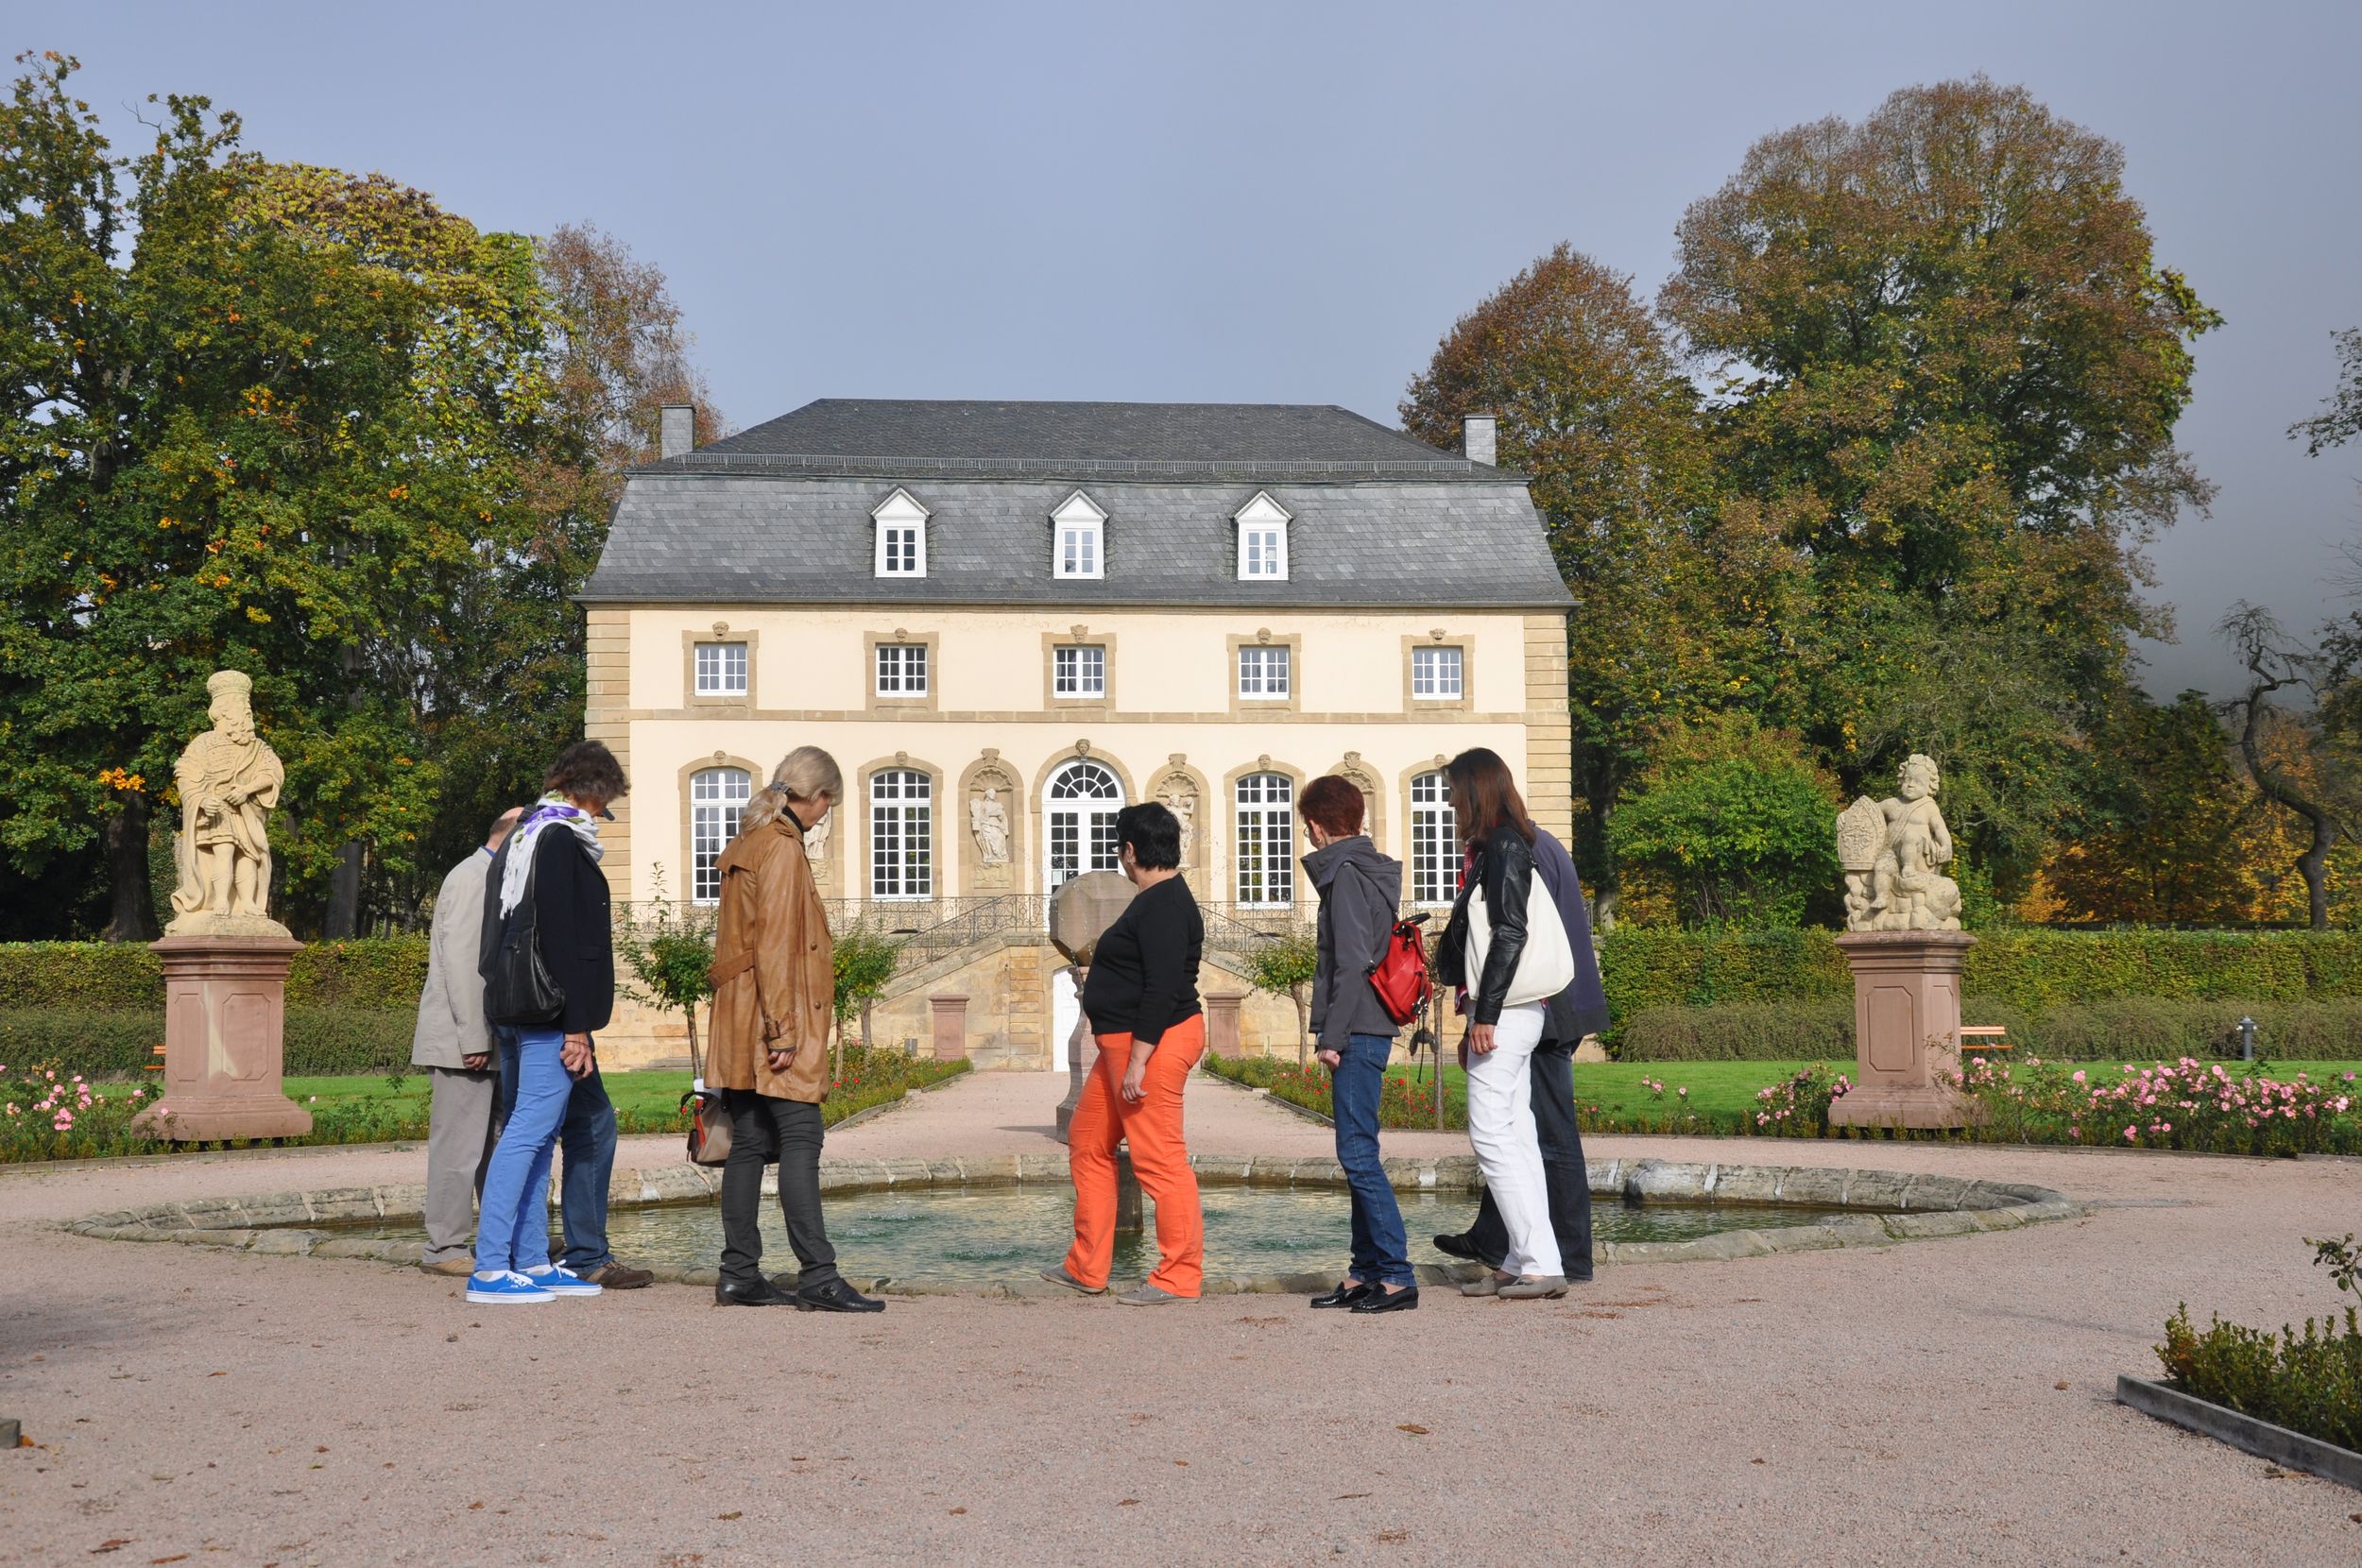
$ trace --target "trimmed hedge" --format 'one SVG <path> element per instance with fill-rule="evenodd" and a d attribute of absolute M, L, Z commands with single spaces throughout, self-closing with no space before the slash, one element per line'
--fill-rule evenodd
<path fill-rule="evenodd" d="M 94 1080 L 143 1077 L 164 1035 L 163 1010 L 124 1011 L 54 1008 L 0 1010 L 0 1065 L 50 1061 Z M 401 1012 L 289 1004 L 284 1023 L 285 1072 L 287 1076 L 376 1075 L 414 1071 L 408 1065 L 416 1021 L 415 1009 Z"/>
<path fill-rule="evenodd" d="M 66 1008 L 99 1011 L 155 1012 L 164 1005 L 161 959 L 144 945 L 94 943 L 0 944 L 0 996 L 10 1008 Z M 361 941 L 308 944 L 292 956 L 287 987 L 288 1004 L 382 1011 L 414 1010 L 424 984 L 429 942 L 423 935 Z"/>
<path fill-rule="evenodd" d="M 2006 1026 L 2016 1055 L 2071 1062 L 2235 1058 L 2239 1048 L 2237 1022 L 2243 1014 L 2256 1018 L 2258 1058 L 2279 1063 L 2362 1060 L 2362 998 L 2347 997 L 2310 1001 L 2217 1000 L 2122 996 L 2033 1011 L 1971 997 L 1961 1004 L 1965 1023 Z M 1737 1060 L 1780 1061 L 1847 1060 L 1856 1053 L 1851 999 L 1646 1009 L 1622 1029 L 1617 1048 L 1620 1060 L 1638 1062 Z"/>
<path fill-rule="evenodd" d="M 2083 931 L 2018 929 L 1979 933 L 1964 963 L 1963 993 L 1971 997 L 2032 1012 L 2124 997 L 2287 1002 L 2362 997 L 2362 933 L 2355 930 L 2223 932 L 2139 929 Z M 1850 999 L 1853 980 L 1832 930 L 1714 933 L 1623 927 L 1603 939 L 1600 957 L 1609 1003 L 1617 1020 L 1635 1020 L 1652 1008 Z"/>

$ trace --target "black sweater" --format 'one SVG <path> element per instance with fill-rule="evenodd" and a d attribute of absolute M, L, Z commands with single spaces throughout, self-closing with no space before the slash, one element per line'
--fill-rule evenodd
<path fill-rule="evenodd" d="M 1176 876 L 1140 892 L 1100 938 L 1094 949 L 1081 1001 L 1095 1035 L 1129 1034 L 1136 1044 L 1155 1046 L 1169 1028 L 1202 1013 L 1195 981 L 1204 948 L 1204 926 L 1198 906 L 1184 878 Z"/>
<path fill-rule="evenodd" d="M 609 1023 L 615 996 L 609 886 L 602 870 L 563 823 L 553 823 L 537 834 L 530 895 L 534 903 L 541 960 L 565 997 L 564 1007 L 553 1027 L 566 1033 L 591 1033 Z M 488 871 L 481 960 L 488 966 L 498 945 L 503 923 L 499 908 L 500 889 L 508 855 L 516 841 L 513 837 L 497 854 Z"/>

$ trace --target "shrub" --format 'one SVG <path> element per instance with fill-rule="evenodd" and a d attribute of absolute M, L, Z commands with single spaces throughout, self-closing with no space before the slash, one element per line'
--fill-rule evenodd
<path fill-rule="evenodd" d="M 2033 1057 L 2026 1061 L 1971 1063 L 1960 1082 L 1986 1113 L 1977 1135 L 1990 1141 L 2168 1149 L 2214 1153 L 2277 1156 L 2309 1153 L 2362 1153 L 2362 1091 L 2351 1071 L 2324 1081 L 2300 1071 L 2285 1079 L 2258 1074 L 2249 1076 L 2190 1058 L 2153 1065 L 2080 1066 Z"/>
<path fill-rule="evenodd" d="M 139 1078 L 157 1058 L 153 1051 L 165 1038 L 162 1010 L 134 1012 L 56 1008 L 0 1010 L 0 1061 L 55 1061 L 92 1080 Z M 378 1075 L 407 1069 L 416 1013 L 289 1005 L 284 1023 L 285 1073 L 290 1076 Z"/>
<path fill-rule="evenodd" d="M 1736 1003 L 1716 1007 L 1675 1006 L 1647 1009 L 1621 1031 L 1619 1052 L 1621 1060 L 1662 1062 L 1721 1060 L 1801 1061 L 1851 1057 L 1855 1051 L 1854 1002 L 1850 998 L 1774 1003 Z"/>
<path fill-rule="evenodd" d="M 2236 1057 L 2239 1049 L 2238 1020 L 2245 1014 L 2257 1019 L 2257 1057 L 2285 1062 L 2362 1059 L 2362 998 L 2282 1002 L 2122 997 L 2064 1005 L 2037 1013 L 1975 997 L 1963 1001 L 1964 1023 L 2004 1026 L 2016 1052 L 2037 1051 L 2045 1058 L 2080 1061 L 2171 1060 L 2186 1055 L 2202 1059 Z M 1856 1049 L 1851 998 L 1648 1009 L 1626 1022 L 1617 1036 L 1617 1054 L 1626 1061 L 1806 1060 L 1850 1057 Z"/>
<path fill-rule="evenodd" d="M 1664 876 L 1674 889 L 1685 922 L 1752 927 L 1793 926 L 1804 917 L 1808 899 L 1836 882 L 1838 870 L 1831 830 L 1832 805 L 1806 763 L 1731 757 L 1709 760 L 1653 783 L 1616 811 L 1607 834 L 1617 860 Z"/>
<path fill-rule="evenodd" d="M 11 1056 L 8 1061 L 21 1063 L 12 1069 L 0 1061 L 0 1162 L 52 1160 L 141 1151 L 153 1147 L 149 1140 L 128 1133 L 128 1122 L 148 1104 L 149 1088 L 138 1084 L 112 1095 L 52 1062 L 26 1064 Z"/>
<path fill-rule="evenodd" d="M 162 961 L 144 945 L 95 943 L 0 944 L 0 993 L 13 1008 L 73 1008 L 93 1011 L 153 1012 L 164 1005 Z M 428 942 L 422 935 L 362 941 L 308 944 L 292 956 L 287 986 L 289 1003 L 392 1011 L 414 1008 L 424 984 Z"/>
<path fill-rule="evenodd" d="M 2344 1311 L 2342 1333 L 2334 1313 L 2318 1321 L 2308 1316 L 2302 1333 L 2286 1325 L 2277 1335 L 2214 1319 L 2206 1332 L 2195 1330 L 2184 1303 L 2167 1323 L 2165 1343 L 2155 1348 L 2169 1378 L 2191 1395 L 2351 1450 L 2362 1450 L 2362 1326 L 2353 1306 Z M 2319 1263 L 2330 1264 L 2338 1286 L 2362 1292 L 2352 1268 L 2353 1254 L 2337 1242 L 2316 1242 Z"/>

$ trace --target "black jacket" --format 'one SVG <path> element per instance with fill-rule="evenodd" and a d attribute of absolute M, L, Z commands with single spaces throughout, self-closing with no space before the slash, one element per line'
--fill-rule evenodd
<path fill-rule="evenodd" d="M 609 887 L 602 870 L 584 849 L 573 833 L 562 824 L 552 824 L 537 833 L 529 895 L 534 903 L 542 963 L 566 997 L 555 1028 L 566 1033 L 591 1033 L 610 1022 L 615 992 Z M 501 936 L 500 889 L 511 847 L 518 842 L 513 836 L 496 855 L 488 874 L 479 970 L 488 970 Z"/>
<path fill-rule="evenodd" d="M 1097 941 L 1080 1001 L 1095 1035 L 1128 1034 L 1136 1044 L 1156 1045 L 1168 1029 L 1203 1012 L 1195 984 L 1204 948 L 1204 925 L 1198 906 L 1184 878 L 1175 876 L 1138 893 Z"/>
<path fill-rule="evenodd" d="M 1439 949 L 1439 975 L 1446 983 L 1463 986 L 1469 993 L 1468 1019 L 1474 1024 L 1497 1024 L 1527 942 L 1527 906 L 1535 871 L 1535 851 L 1513 827 L 1503 824 L 1478 845 L 1476 864 L 1460 892 Z M 1483 896 L 1491 934 L 1482 975 L 1474 977 L 1465 975 L 1469 899 Z"/>
<path fill-rule="evenodd" d="M 1588 911 L 1574 863 L 1563 844 L 1547 831 L 1538 829 L 1533 850 L 1536 867 L 1558 910 L 1570 944 L 1575 968 L 1575 981 L 1548 1003 L 1543 1045 L 1574 1048 L 1585 1037 L 1604 1031 L 1611 1020 L 1592 940 Z"/>
<path fill-rule="evenodd" d="M 1379 853 L 1366 834 L 1339 840 L 1303 859 L 1302 864 L 1319 897 L 1316 929 L 1318 960 L 1311 994 L 1309 1026 L 1321 1048 L 1343 1051 L 1354 1033 L 1393 1039 L 1399 1028 L 1387 1014 L 1367 976 L 1383 954 L 1397 912 L 1402 880 L 1402 862 Z"/>

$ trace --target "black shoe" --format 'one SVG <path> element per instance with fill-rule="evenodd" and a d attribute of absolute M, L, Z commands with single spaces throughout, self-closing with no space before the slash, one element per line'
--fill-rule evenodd
<path fill-rule="evenodd" d="M 1309 1306 L 1318 1309 L 1340 1308 L 1352 1308 L 1373 1292 L 1383 1287 L 1376 1284 L 1352 1282 L 1342 1282 L 1329 1292 L 1310 1298 Z"/>
<path fill-rule="evenodd" d="M 1373 1287 L 1373 1292 L 1354 1304 L 1350 1310 L 1357 1316 L 1413 1310 L 1417 1309 L 1419 1294 L 1417 1287 L 1413 1286 L 1391 1293 L 1384 1291 L 1382 1287 Z"/>
<path fill-rule="evenodd" d="M 1434 1248 L 1447 1255 L 1472 1261 L 1482 1261 L 1478 1252 L 1463 1234 L 1449 1235 L 1438 1234 L 1432 1237 Z"/>
<path fill-rule="evenodd" d="M 773 1283 L 759 1276 L 752 1284 L 734 1286 L 727 1282 L 716 1283 L 715 1301 L 717 1305 L 764 1306 L 793 1304 L 794 1298 L 777 1288 Z"/>
<path fill-rule="evenodd" d="M 883 1301 L 864 1296 L 840 1278 L 799 1289 L 794 1300 L 798 1310 L 858 1313 L 883 1312 L 886 1304 Z"/>

